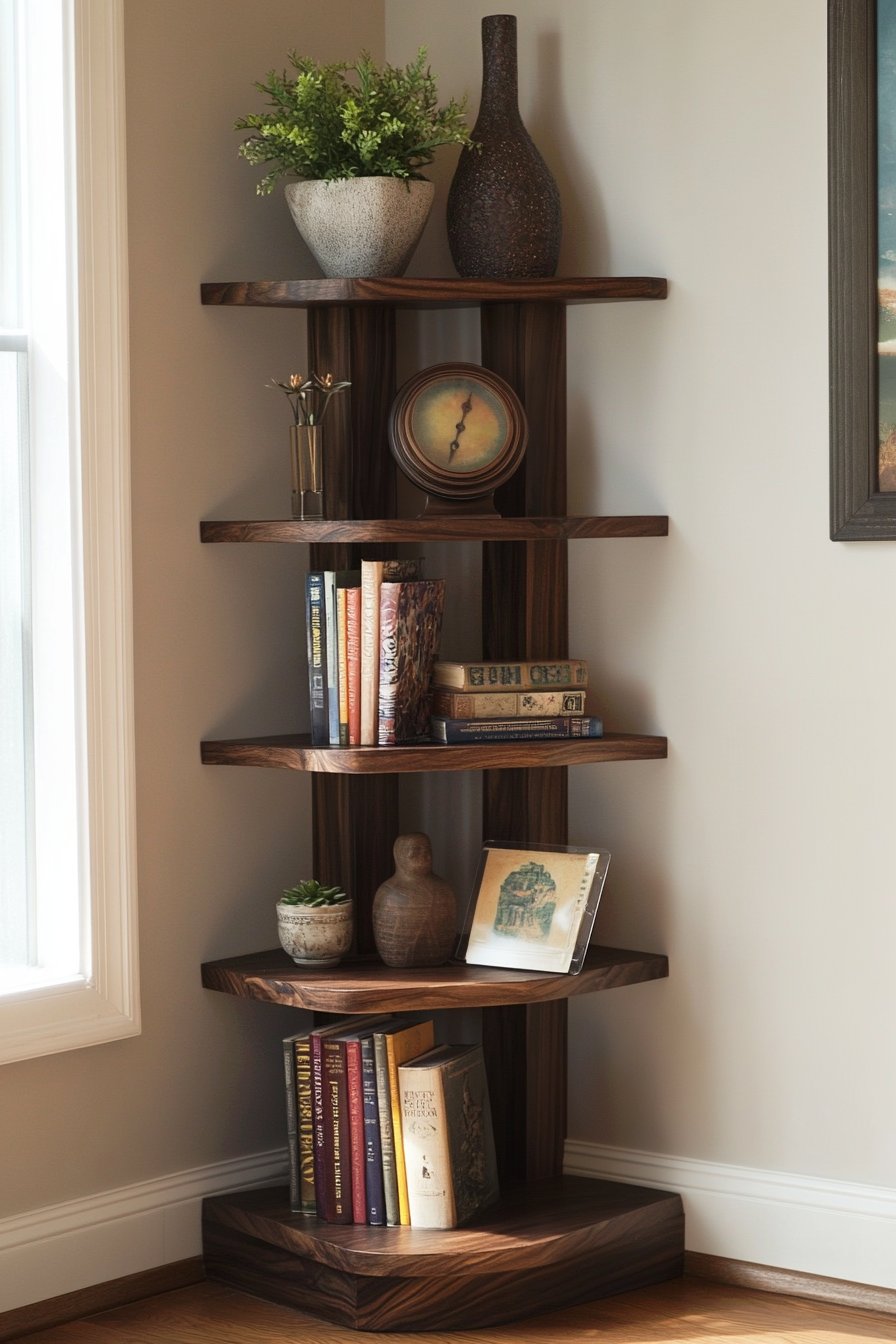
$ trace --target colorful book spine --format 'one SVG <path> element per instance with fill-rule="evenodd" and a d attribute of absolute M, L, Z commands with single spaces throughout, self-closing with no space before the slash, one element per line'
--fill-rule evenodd
<path fill-rule="evenodd" d="M 568 659 L 542 662 L 533 661 L 469 663 L 437 661 L 433 668 L 433 686 L 465 691 L 479 691 L 493 689 L 542 690 L 560 687 L 585 688 L 588 684 L 588 669 L 585 660 Z"/>
<path fill-rule="evenodd" d="M 367 1224 L 366 1171 L 361 1046 L 360 1039 L 347 1039 L 345 1046 L 348 1108 L 350 1140 L 351 1193 L 353 1221 L 357 1224 Z"/>
<path fill-rule="evenodd" d="M 332 1200 L 325 1216 L 329 1222 L 353 1222 L 351 1179 L 351 1142 L 345 1042 L 324 1038 L 322 1042 L 325 1138 L 324 1148 L 328 1161 L 327 1180 L 331 1182 Z"/>
<path fill-rule="evenodd" d="M 326 639 L 325 646 L 328 725 L 328 743 L 332 746 L 339 746 L 339 705 L 336 601 L 336 571 L 324 571 L 324 604 Z"/>
<path fill-rule="evenodd" d="M 384 1033 L 376 1032 L 373 1037 L 378 1111 L 386 1222 L 388 1226 L 400 1225 L 400 1214 L 395 1156 L 395 1146 L 387 1058 Z"/>
<path fill-rule="evenodd" d="M 585 714 L 586 690 L 508 691 L 459 692 L 436 688 L 432 696 L 432 715 L 448 719 L 498 719 L 524 717 L 550 717 L 560 715 L 580 715 Z"/>
<path fill-rule="evenodd" d="M 385 745 L 426 740 L 429 720 L 429 691 L 433 663 L 438 653 L 444 604 L 445 585 L 443 580 L 421 581 L 382 584 L 380 611 L 380 639 L 381 651 L 378 714 L 378 744 Z"/>
<path fill-rule="evenodd" d="M 294 1053 L 298 1130 L 299 1176 L 299 1211 L 309 1214 L 316 1213 L 314 1174 L 314 1136 L 313 1129 L 311 1043 L 308 1034 L 295 1038 Z"/>
<path fill-rule="evenodd" d="M 324 1038 L 312 1032 L 312 1083 L 314 1142 L 314 1179 L 318 1215 L 328 1222 L 352 1222 L 350 1195 L 344 1187 L 344 1174 L 342 1169 L 344 1133 L 341 1127 L 337 1130 L 336 1119 L 341 1119 L 345 1093 L 337 1074 L 325 1065 Z M 337 1189 L 337 1165 L 339 1173 L 339 1180 Z M 337 1162 L 337 1132 L 339 1149 Z"/>
<path fill-rule="evenodd" d="M 339 746 L 349 746 L 348 673 L 347 604 L 347 588 L 337 585 L 336 593 L 338 680 Z"/>
<path fill-rule="evenodd" d="M 326 665 L 326 631 L 324 597 L 324 574 L 318 570 L 306 575 L 306 618 L 307 652 L 309 681 L 311 741 L 313 745 L 327 745 L 329 741 Z"/>
<path fill-rule="evenodd" d="M 285 1089 L 287 1124 L 287 1140 L 289 1164 L 289 1192 L 290 1210 L 301 1211 L 300 1172 L 297 1093 L 294 1060 L 294 1037 L 283 1039 L 282 1045 L 285 1080 Z"/>
<path fill-rule="evenodd" d="M 376 745 L 378 736 L 378 715 L 380 648 L 380 610 L 381 588 L 384 580 L 392 582 L 415 580 L 420 572 L 420 562 L 416 560 L 372 560 L 361 560 L 361 630 L 360 663 L 361 704 L 360 745 Z"/>
<path fill-rule="evenodd" d="M 353 747 L 361 744 L 361 675 L 360 652 L 361 617 L 361 587 L 346 588 L 346 629 L 348 744 Z"/>
<path fill-rule="evenodd" d="M 366 1219 L 369 1225 L 384 1226 L 386 1221 L 383 1180 L 383 1168 L 376 1077 L 376 1068 L 373 1037 L 369 1036 L 361 1039 L 361 1061 L 366 1201 Z"/>
<path fill-rule="evenodd" d="M 407 1185 L 402 1134 L 402 1119 L 398 1072 L 400 1065 L 431 1049 L 434 1044 L 434 1025 L 431 1018 L 387 1033 L 385 1037 L 389 1091 L 391 1110 L 399 1209 L 399 1220 L 402 1225 L 410 1225 Z"/>
<path fill-rule="evenodd" d="M 431 721 L 432 741 L 445 744 L 484 742 L 561 739 L 566 738 L 599 738 L 603 736 L 603 720 L 596 716 L 561 716 L 548 718 L 484 720 L 477 719 L 463 720 L 433 717 Z"/>

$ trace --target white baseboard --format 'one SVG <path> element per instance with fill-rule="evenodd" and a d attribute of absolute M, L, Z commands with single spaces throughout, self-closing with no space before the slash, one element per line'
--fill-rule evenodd
<path fill-rule="evenodd" d="M 685 1204 L 687 1249 L 693 1252 L 896 1290 L 896 1190 L 725 1165 L 568 1140 L 565 1151 L 566 1172 L 680 1191 Z M 0 1313 L 201 1254 L 200 1211 L 203 1197 L 287 1179 L 286 1151 L 276 1150 L 183 1172 L 0 1220 Z"/>
<path fill-rule="evenodd" d="M 896 1190 L 727 1165 L 567 1140 L 564 1169 L 571 1174 L 600 1177 L 680 1192 L 685 1206 L 686 1245 L 689 1251 L 885 1288 L 896 1289 Z"/>
<path fill-rule="evenodd" d="M 287 1153 L 281 1149 L 183 1172 L 0 1220 L 0 1313 L 201 1254 L 201 1202 L 203 1197 L 288 1179 Z"/>

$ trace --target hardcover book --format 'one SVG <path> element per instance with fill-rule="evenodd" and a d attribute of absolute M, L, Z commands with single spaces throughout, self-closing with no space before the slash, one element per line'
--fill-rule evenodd
<path fill-rule="evenodd" d="M 389 1128 L 392 1148 L 390 1182 L 397 1197 L 397 1223 L 409 1226 L 409 1212 L 407 1200 L 407 1184 L 403 1156 L 401 1109 L 398 1081 L 398 1069 L 401 1064 L 434 1047 L 434 1024 L 431 1018 L 420 1021 L 397 1023 L 387 1030 L 374 1032 L 374 1039 L 377 1062 L 377 1087 L 383 1089 L 389 1113 Z M 385 1076 L 381 1082 L 380 1058 L 385 1062 Z M 383 1153 L 384 1179 L 386 1176 L 386 1149 L 384 1145 Z M 387 1185 L 387 1217 L 390 1211 L 389 1189 Z M 382 1108 L 380 1112 L 381 1134 L 384 1128 Z"/>
<path fill-rule="evenodd" d="M 299 1211 L 310 1214 L 316 1213 L 313 1154 L 314 1146 L 312 1096 L 312 1073 L 310 1036 L 306 1034 L 294 1038 L 294 1053 L 298 1132 L 299 1178 Z"/>
<path fill-rule="evenodd" d="M 385 745 L 427 740 L 430 714 L 429 692 L 433 662 L 437 656 L 440 641 L 445 589 L 444 580 L 381 584 L 380 639 L 381 643 L 378 718 L 378 744 Z"/>
<path fill-rule="evenodd" d="M 361 1039 L 362 1094 L 364 1138 L 366 1209 L 368 1224 L 376 1226 L 385 1225 L 386 1219 L 383 1172 L 374 1047 L 372 1035 Z"/>
<path fill-rule="evenodd" d="M 351 1141 L 348 1106 L 348 1088 L 345 1043 L 347 1037 L 383 1024 L 382 1014 L 362 1019 L 350 1017 L 311 1032 L 312 1094 L 314 1137 L 314 1179 L 318 1215 L 326 1221 L 351 1223 L 353 1219 L 351 1195 Z"/>
<path fill-rule="evenodd" d="M 520 740 L 535 740 L 569 738 L 599 738 L 603 736 L 603 720 L 596 716 L 572 715 L 559 715 L 547 718 L 467 719 L 448 719 L 437 717 L 431 719 L 431 740 L 447 744 Z"/>
<path fill-rule="evenodd" d="M 496 1157 L 486 1075 L 481 1045 L 442 1045 L 398 1068 L 410 1221 L 412 1227 L 445 1229 L 460 1226 L 499 1198 Z"/>
<path fill-rule="evenodd" d="M 358 585 L 346 589 L 346 626 L 348 745 L 352 746 L 360 745 L 361 681 L 360 648 L 361 604 L 361 590 Z"/>
<path fill-rule="evenodd" d="M 561 715 L 580 715 L 585 713 L 586 692 L 582 690 L 506 691 L 499 689 L 480 692 L 458 692 L 436 688 L 432 696 L 432 714 L 445 719 L 500 719 L 522 717 L 549 717 Z"/>
<path fill-rule="evenodd" d="M 312 745 L 329 745 L 329 728 L 327 690 L 326 629 L 324 599 L 324 572 L 317 571 L 306 574 L 306 628 L 310 707 L 310 724 Z"/>
<path fill-rule="evenodd" d="M 289 1164 L 289 1189 L 290 1209 L 295 1212 L 301 1211 L 300 1174 L 297 1094 L 294 1055 L 294 1043 L 297 1037 L 287 1037 L 282 1043 L 285 1078 L 285 1089 L 287 1124 L 287 1141 Z"/>
<path fill-rule="evenodd" d="M 416 580 L 422 571 L 418 560 L 362 560 L 361 567 L 360 701 L 360 745 L 377 745 L 378 732 L 379 665 L 380 661 L 380 603 L 382 582 Z"/>
<path fill-rule="evenodd" d="M 560 687 L 585 688 L 588 683 L 587 663 L 583 660 L 566 659 L 546 662 L 522 661 L 467 663 L 436 661 L 432 677 L 434 687 L 446 687 L 464 691 L 511 689 L 524 690 L 542 690 Z"/>
<path fill-rule="evenodd" d="M 337 589 L 347 587 L 360 581 L 358 571 L 329 571 L 323 571 L 326 675 L 328 722 L 328 743 L 332 746 L 340 746 L 339 654 Z"/>

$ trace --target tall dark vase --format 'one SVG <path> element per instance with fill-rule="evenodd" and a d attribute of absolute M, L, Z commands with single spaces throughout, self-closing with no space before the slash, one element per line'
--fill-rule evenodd
<path fill-rule="evenodd" d="M 555 275 L 561 239 L 561 207 L 557 185 L 523 124 L 518 107 L 517 50 L 517 21 L 514 15 L 492 15 L 482 19 L 483 78 L 480 111 L 471 137 L 480 149 L 463 150 L 450 189 L 447 206 L 448 239 L 454 265 L 460 275 L 494 278 L 526 278 Z"/>

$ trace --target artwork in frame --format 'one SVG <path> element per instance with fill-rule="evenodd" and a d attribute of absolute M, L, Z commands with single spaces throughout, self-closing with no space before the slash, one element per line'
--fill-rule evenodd
<path fill-rule="evenodd" d="M 458 945 L 457 958 L 471 964 L 539 971 L 576 974 L 582 969 L 610 859 L 608 851 L 566 846 L 502 844 L 490 841 L 484 844 L 479 869 Z"/>
<path fill-rule="evenodd" d="M 828 0 L 829 70 L 829 231 L 831 470 L 830 491 L 830 534 L 833 540 L 868 540 L 896 538 L 896 0 Z"/>

